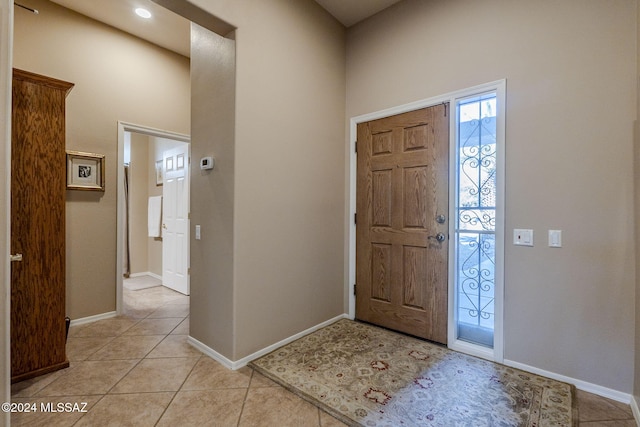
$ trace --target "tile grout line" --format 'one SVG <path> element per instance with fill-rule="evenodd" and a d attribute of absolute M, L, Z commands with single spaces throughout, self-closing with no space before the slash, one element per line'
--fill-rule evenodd
<path fill-rule="evenodd" d="M 72 426 L 76 425 L 87 416 L 92 409 L 96 407 L 119 382 L 130 372 L 133 367 L 137 366 L 137 362 L 132 368 L 125 373 L 121 379 L 114 384 L 111 389 L 107 390 L 107 392 L 101 395 L 101 397 L 93 404 L 91 408 L 74 422 Z M 89 355 L 84 361 L 87 361 L 90 357 L 94 355 L 103 348 L 116 339 L 122 336 L 127 331 L 139 323 L 143 319 L 136 319 L 136 322 L 134 323 L 128 328 L 123 331 L 118 335 L 117 335 L 110 340 L 103 346 L 98 349 L 94 352 Z"/>
<path fill-rule="evenodd" d="M 145 319 L 149 319 L 159 308 L 168 306 L 174 300 L 162 302 L 160 306 L 147 313 L 144 317 L 136 317 L 124 314 L 121 318 L 131 321 L 131 324 L 123 330 L 103 335 L 87 334 L 89 335 L 69 336 L 71 340 L 75 339 L 92 338 L 104 338 L 106 341 L 80 359 L 74 360 L 74 366 L 72 366 L 61 375 L 45 385 L 41 385 L 37 382 L 29 386 L 36 386 L 35 391 L 31 391 L 26 396 L 17 398 L 30 400 L 37 399 L 55 399 L 56 401 L 71 400 L 75 397 L 85 397 L 97 399 L 86 413 L 83 413 L 78 419 L 71 421 L 69 425 L 73 426 L 77 424 L 108 395 L 113 391 L 115 387 L 155 349 L 160 344 L 176 330 L 189 316 L 173 316 L 181 321 L 167 333 L 163 334 L 153 334 L 163 338 L 141 358 L 111 359 L 101 359 L 91 360 L 91 358 L 101 351 L 115 340 L 121 337 L 129 337 L 125 334 Z M 117 382 L 104 393 L 87 393 L 79 395 L 62 395 L 40 396 L 38 395 L 52 383 L 56 381 L 60 378 L 64 378 L 73 371 L 77 365 L 85 362 L 104 361 L 112 361 L 114 360 L 122 360 L 137 361 L 123 375 Z M 170 404 L 178 393 L 174 392 Z M 160 320 L 166 317 L 153 318 L 153 320 Z M 187 376 L 191 374 L 193 367 Z M 168 404 L 162 413 L 168 408 Z M 198 359 L 202 359 L 202 354 Z M 79 333 L 83 334 L 82 329 Z M 115 395 L 122 393 L 113 393 Z"/>
<path fill-rule="evenodd" d="M 203 355 L 202 354 L 194 364 L 191 369 L 187 374 L 181 384 L 179 388 L 174 393 L 173 397 L 165 407 L 160 416 L 154 425 L 155 426 L 159 425 L 158 424 L 162 419 L 166 413 L 166 412 L 173 402 L 177 396 L 179 392 L 183 391 L 182 389 L 197 365 L 200 361 L 202 359 Z"/>
<path fill-rule="evenodd" d="M 110 343 L 132 327 L 139 322 L 136 322 L 128 328 L 123 331 L 118 335 L 106 336 L 85 336 L 73 337 L 70 339 L 79 338 L 92 338 L 96 337 L 101 338 L 111 338 L 106 343 L 87 356 L 81 360 L 72 361 L 74 362 L 74 366 L 69 366 L 60 376 L 50 383 L 43 386 L 36 391 L 30 394 L 27 398 L 34 398 L 59 397 L 68 397 L 66 396 L 39 396 L 38 393 L 42 392 L 44 389 L 59 379 L 65 377 L 70 373 L 76 368 L 78 363 L 85 362 L 91 362 L 90 358 L 105 347 Z M 104 396 L 104 394 L 90 394 L 90 393 L 86 395 L 100 396 Z"/>
<path fill-rule="evenodd" d="M 154 426 L 157 426 L 164 416 L 166 412 L 175 399 L 179 391 L 174 391 L 172 397 L 168 403 L 164 408 L 162 412 L 155 423 L 154 422 Z"/>
<path fill-rule="evenodd" d="M 142 360 L 148 359 L 147 356 L 167 338 L 188 316 L 181 318 L 182 320 L 174 327 L 170 331 L 164 335 L 162 339 L 140 359 L 138 363 L 129 371 L 111 388 L 107 394 L 114 388 L 136 367 L 142 362 Z M 154 422 L 154 426 L 158 424 L 161 420 L 165 414 L 169 407 L 173 402 L 179 392 L 197 364 L 201 357 L 201 355 L 186 376 L 184 380 L 178 389 L 178 390 L 172 392 L 173 396 L 165 407 L 155 423 Z M 151 312 L 145 317 L 141 320 L 149 320 L 164 319 L 162 318 L 150 318 L 158 309 L 167 305 L 168 304 L 164 303 L 162 305 Z M 135 334 L 130 336 L 136 336 Z M 119 393 L 113 393 L 114 395 Z M 148 392 L 151 393 L 156 393 L 154 392 Z"/>
<path fill-rule="evenodd" d="M 185 377 L 179 388 L 174 393 L 171 399 L 164 408 L 157 420 L 154 424 L 154 427 L 158 425 L 177 396 L 177 394 L 183 389 L 184 385 L 202 358 L 202 356 L 200 356 Z M 166 339 L 170 336 L 172 332 L 182 324 L 189 316 L 188 314 L 187 316 L 183 317 L 181 321 L 165 335 L 165 337 L 149 352 L 145 356 L 145 360 L 150 353 Z M 147 319 L 157 310 L 156 309 L 145 318 Z M 166 306 L 166 303 L 161 306 L 162 307 Z"/>
<path fill-rule="evenodd" d="M 160 343 L 170 335 L 186 317 L 166 334 L 158 334 L 164 337 L 140 359 L 121 359 L 124 360 L 137 360 L 137 362 L 104 394 L 101 397 L 92 407 L 93 408 L 108 395 L 128 394 L 126 393 L 111 393 L 123 379 L 137 367 Z M 160 307 L 156 308 L 144 317 L 138 318 L 132 318 L 126 315 L 122 315 L 126 318 L 137 320 L 130 327 L 124 330 L 118 335 L 108 342 L 110 342 L 120 337 L 127 336 L 125 333 L 143 321 L 149 319 L 150 317 L 157 309 L 166 305 L 164 302 Z M 171 400 L 169 403 L 164 409 L 156 424 L 158 423 L 177 394 L 178 391 L 174 392 Z M 91 409 L 86 413 L 72 424 L 75 425 L 86 416 L 91 410 Z M 130 336 L 147 336 L 145 335 L 127 335 Z M 90 355 L 95 355 L 98 350 Z"/>
<path fill-rule="evenodd" d="M 140 364 L 140 363 L 144 358 L 144 357 L 140 359 L 126 359 L 129 360 L 138 360 L 138 362 L 134 365 L 105 393 L 105 396 L 109 394 L 131 371 Z M 145 317 L 140 319 L 134 324 L 129 328 L 128 328 L 117 336 L 117 338 L 120 337 L 124 336 L 125 333 L 132 328 L 137 325 L 143 320 L 146 320 L 151 313 Z"/>
<path fill-rule="evenodd" d="M 251 369 L 251 374 L 248 385 L 246 389 L 245 394 L 240 412 L 236 426 L 237 427 L 239 427 L 241 422 L 249 392 L 250 389 L 252 384 L 255 373 L 255 370 Z"/>
<path fill-rule="evenodd" d="M 85 418 L 91 410 L 92 409 L 101 401 L 103 400 L 106 395 L 107 394 L 103 394 L 85 414 L 84 412 L 81 417 L 80 417 L 71 425 L 72 427 L 78 424 L 81 420 Z"/>

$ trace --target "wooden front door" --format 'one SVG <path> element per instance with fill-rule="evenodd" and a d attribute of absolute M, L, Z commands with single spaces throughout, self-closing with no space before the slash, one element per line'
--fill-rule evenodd
<path fill-rule="evenodd" d="M 445 344 L 447 340 L 448 274 L 448 151 L 449 132 L 448 103 L 359 124 L 357 131 L 357 208 L 356 241 L 356 319 Z"/>

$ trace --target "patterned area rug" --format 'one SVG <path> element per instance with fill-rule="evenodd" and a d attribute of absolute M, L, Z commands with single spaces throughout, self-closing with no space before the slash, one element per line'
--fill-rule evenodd
<path fill-rule="evenodd" d="M 256 360 L 250 364 L 253 368 L 351 426 L 538 426 L 576 426 L 574 386 L 452 351 L 428 342 L 355 321 L 340 320 Z"/>

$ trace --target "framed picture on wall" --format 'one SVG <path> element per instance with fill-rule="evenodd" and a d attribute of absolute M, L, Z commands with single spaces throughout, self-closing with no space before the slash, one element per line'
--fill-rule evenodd
<path fill-rule="evenodd" d="M 163 184 L 163 162 L 162 160 L 158 160 L 155 164 L 156 174 L 156 186 L 162 186 Z"/>
<path fill-rule="evenodd" d="M 72 151 L 66 151 L 67 165 L 67 181 L 66 188 L 72 190 L 105 191 L 105 156 L 100 154 Z"/>

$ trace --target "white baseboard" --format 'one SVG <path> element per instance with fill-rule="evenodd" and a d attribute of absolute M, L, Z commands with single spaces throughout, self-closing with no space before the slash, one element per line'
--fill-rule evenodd
<path fill-rule="evenodd" d="M 578 389 L 630 405 L 633 399 L 631 394 L 625 393 L 605 387 L 548 371 L 537 368 L 517 362 L 505 359 L 503 363 L 506 365 L 525 371 L 574 385 Z"/>
<path fill-rule="evenodd" d="M 197 349 L 229 369 L 236 370 L 245 366 L 250 362 L 283 346 L 315 331 L 331 324 L 341 319 L 348 318 L 348 314 L 342 314 L 305 330 L 260 350 L 236 361 L 232 361 L 189 335 L 187 342 Z"/>
<path fill-rule="evenodd" d="M 238 367 L 234 367 L 234 362 L 201 342 L 191 336 L 187 336 L 187 342 L 195 348 L 211 358 L 217 361 L 225 367 L 232 370 L 238 369 Z"/>
<path fill-rule="evenodd" d="M 141 272 L 137 273 L 133 273 L 129 275 L 129 278 L 133 278 L 145 276 L 149 276 L 157 279 L 161 281 L 162 281 L 162 276 L 151 272 Z"/>
<path fill-rule="evenodd" d="M 630 405 L 637 425 L 640 426 L 640 408 L 637 401 L 635 396 L 632 396 Z"/>
<path fill-rule="evenodd" d="M 90 323 L 97 321 L 115 317 L 117 314 L 116 310 L 111 312 L 109 312 L 92 316 L 71 320 L 70 326 L 75 326 Z"/>

